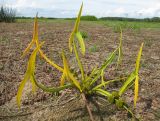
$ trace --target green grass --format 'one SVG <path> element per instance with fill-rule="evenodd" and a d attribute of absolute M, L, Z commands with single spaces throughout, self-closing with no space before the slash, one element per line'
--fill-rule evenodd
<path fill-rule="evenodd" d="M 156 22 L 147 22 L 133 21 L 116 21 L 107 20 L 103 21 L 97 21 L 96 23 L 104 25 L 109 27 L 113 27 L 121 25 L 125 25 L 126 23 L 126 26 L 129 26 L 137 28 L 137 27 L 144 28 L 160 28 L 160 23 Z"/>
<path fill-rule="evenodd" d="M 158 29 L 160 28 L 160 23 L 156 22 L 151 22 L 135 21 L 122 21 L 116 20 L 118 21 L 114 20 L 115 21 L 109 20 L 98 20 L 96 21 L 81 21 L 82 23 L 95 25 L 96 24 L 105 26 L 110 27 L 116 28 L 116 27 L 120 26 L 125 29 L 129 28 L 133 29 L 133 30 L 142 28 L 143 30 L 143 28 Z M 66 19 L 68 20 L 61 18 L 63 19 L 59 18 L 61 19 L 51 19 L 43 18 L 39 18 L 39 22 L 49 22 L 58 23 L 62 22 L 60 23 L 67 22 L 73 22 L 75 21 L 71 19 L 71 20 Z M 23 23 L 28 22 L 33 22 L 33 19 L 29 18 L 30 19 L 17 19 L 16 21 L 21 23 L 25 22 Z"/>

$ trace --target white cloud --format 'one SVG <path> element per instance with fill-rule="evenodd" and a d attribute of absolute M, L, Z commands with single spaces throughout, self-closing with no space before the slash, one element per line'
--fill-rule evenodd
<path fill-rule="evenodd" d="M 151 7 L 147 8 L 144 8 L 138 11 L 137 13 L 144 15 L 142 16 L 147 16 L 151 17 L 158 16 L 160 17 L 160 4 L 158 4 Z"/>
<path fill-rule="evenodd" d="M 160 18 L 160 0 L 133 0 L 107 0 L 83 0 L 84 3 L 83 15 L 87 14 L 96 15 L 97 17 L 106 16 L 126 16 L 128 13 L 128 17 L 141 17 L 148 17 L 159 16 Z M 0 0 L 0 4 L 5 4 L 12 7 L 17 9 L 20 14 L 20 15 L 29 16 L 34 16 L 37 11 L 43 16 L 60 17 L 73 17 L 76 15 L 82 1 L 82 0 Z"/>

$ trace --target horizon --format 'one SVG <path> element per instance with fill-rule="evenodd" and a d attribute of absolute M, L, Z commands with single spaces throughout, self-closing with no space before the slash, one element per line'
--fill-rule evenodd
<path fill-rule="evenodd" d="M 160 1 L 158 0 L 148 0 L 147 2 L 144 0 L 139 1 L 137 0 L 133 1 L 129 0 L 111 0 L 113 1 L 105 0 L 94 0 L 96 1 L 88 0 L 83 0 L 84 6 L 84 8 L 82 14 L 83 16 L 88 15 L 92 15 L 98 17 L 96 18 L 107 17 L 118 17 L 133 18 L 137 18 L 141 19 L 146 18 L 160 17 Z M 76 0 L 78 1 L 70 0 L 65 0 L 53 1 L 47 0 L 49 1 L 41 0 L 42 1 L 36 0 L 0 0 L 0 5 L 2 5 L 16 9 L 18 17 L 19 16 L 30 17 L 34 17 L 37 12 L 38 12 L 40 17 L 61 18 L 72 18 L 76 17 L 77 13 L 82 2 L 82 0 Z"/>

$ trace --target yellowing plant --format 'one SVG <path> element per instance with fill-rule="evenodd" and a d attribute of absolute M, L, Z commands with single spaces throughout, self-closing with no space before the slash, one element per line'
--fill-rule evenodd
<path fill-rule="evenodd" d="M 119 108 L 123 108 L 127 110 L 132 116 L 134 116 L 126 102 L 122 99 L 122 95 L 134 84 L 135 85 L 135 89 L 134 94 L 135 92 L 134 101 L 134 106 L 136 106 L 137 98 L 138 100 L 139 74 L 139 69 L 140 61 L 142 53 L 143 43 L 142 44 L 138 53 L 138 55 L 136 61 L 136 66 L 134 70 L 130 73 L 128 77 L 123 78 L 125 81 L 119 91 L 110 91 L 103 87 L 109 86 L 108 85 L 108 84 L 117 82 L 117 81 L 121 80 L 123 79 L 122 78 L 116 78 L 112 80 L 109 80 L 105 81 L 104 78 L 105 70 L 111 65 L 113 61 L 117 58 L 117 64 L 118 66 L 121 62 L 122 54 L 122 31 L 121 29 L 120 37 L 120 41 L 119 45 L 105 60 L 102 64 L 102 65 L 96 68 L 93 68 L 92 72 L 88 75 L 85 72 L 82 63 L 80 59 L 79 52 L 80 51 L 82 55 L 85 55 L 85 44 L 81 34 L 79 31 L 79 27 L 81 14 L 82 13 L 83 3 L 82 3 L 74 28 L 70 36 L 69 41 L 69 49 L 71 53 L 73 52 L 75 56 L 81 73 L 81 77 L 77 76 L 77 77 L 72 73 L 66 56 L 64 51 L 62 51 L 62 59 L 63 67 L 61 67 L 51 60 L 45 55 L 41 49 L 41 47 L 44 43 L 45 42 L 39 43 L 38 34 L 38 27 L 37 16 L 35 17 L 34 24 L 33 38 L 31 42 L 25 50 L 22 56 L 23 58 L 34 44 L 36 47 L 30 56 L 28 62 L 27 70 L 24 76 L 24 78 L 20 84 L 17 95 L 17 103 L 20 108 L 22 92 L 26 82 L 30 80 L 32 84 L 33 91 L 35 91 L 36 86 L 40 88 L 44 91 L 53 93 L 54 92 L 58 92 L 67 88 L 71 89 L 76 88 L 79 95 L 81 95 L 82 99 L 85 101 L 86 107 L 89 113 L 90 119 L 91 120 L 93 121 L 93 117 L 91 111 L 87 102 L 88 96 L 96 95 L 97 96 L 102 96 L 111 103 L 116 105 Z M 36 61 L 36 57 L 38 54 L 47 62 L 52 66 L 58 70 L 62 74 L 60 78 L 60 86 L 58 87 L 47 87 L 37 81 L 34 75 L 35 71 Z M 99 84 L 95 83 L 99 81 Z"/>

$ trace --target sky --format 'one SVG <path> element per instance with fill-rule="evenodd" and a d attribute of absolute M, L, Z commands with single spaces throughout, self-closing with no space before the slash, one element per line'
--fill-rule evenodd
<path fill-rule="evenodd" d="M 4 6 L 15 8 L 17 11 L 18 16 L 24 16 L 33 17 L 38 11 L 39 15 L 39 16 L 48 17 L 55 17 L 59 18 L 74 17 L 76 16 L 79 10 L 80 6 L 82 2 L 83 1 L 84 5 L 82 15 L 94 15 L 97 17 L 122 17 L 139 18 L 143 18 L 160 17 L 160 0 L 4 0 L 0 0 L 0 5 L 6 5 Z"/>

